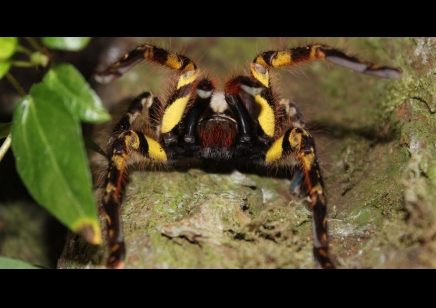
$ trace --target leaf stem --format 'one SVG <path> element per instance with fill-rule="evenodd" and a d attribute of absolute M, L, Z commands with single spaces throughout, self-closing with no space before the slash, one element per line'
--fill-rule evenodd
<path fill-rule="evenodd" d="M 25 37 L 25 38 L 33 48 L 41 52 L 42 53 L 44 53 L 44 51 L 43 47 L 40 46 L 37 42 L 37 41 L 30 37 Z"/>
<path fill-rule="evenodd" d="M 32 54 L 32 51 L 25 47 L 21 45 L 16 45 L 16 51 L 21 52 L 29 56 L 33 55 Z"/>
<path fill-rule="evenodd" d="M 8 72 L 7 72 L 5 76 L 7 76 L 6 77 L 18 93 L 22 98 L 27 95 L 23 88 L 21 86 L 15 78 Z"/>
<path fill-rule="evenodd" d="M 0 161 L 2 160 L 6 153 L 9 148 L 10 148 L 11 144 L 11 141 L 12 137 L 10 132 L 4 141 L 0 148 Z"/>
<path fill-rule="evenodd" d="M 26 92 L 24 90 L 15 78 L 8 72 L 7 72 L 5 76 L 9 81 L 18 93 L 22 98 L 26 96 Z M 11 145 L 11 141 L 12 137 L 11 133 L 9 133 L 0 148 L 0 161 L 1 161 L 10 147 Z"/>
<path fill-rule="evenodd" d="M 24 61 L 11 61 L 11 63 L 13 66 L 22 67 L 32 67 L 36 66 L 35 64 L 30 62 Z"/>

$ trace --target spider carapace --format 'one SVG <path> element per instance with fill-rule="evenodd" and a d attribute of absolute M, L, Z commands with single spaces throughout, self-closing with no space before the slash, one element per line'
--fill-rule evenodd
<path fill-rule="evenodd" d="M 318 59 L 323 59 L 363 73 L 385 78 L 399 78 L 402 73 L 398 69 L 375 65 L 347 55 L 339 50 L 323 45 L 311 45 L 287 49 L 262 52 L 252 61 L 249 75 L 239 75 L 225 82 L 223 91 L 216 90 L 213 82 L 202 75 L 194 62 L 186 56 L 174 53 L 150 44 L 142 44 L 103 71 L 94 75 L 98 82 L 107 83 L 119 77 L 136 64 L 144 60 L 178 71 L 177 79 L 166 101 L 161 101 L 150 92 L 144 92 L 133 100 L 126 115 L 119 121 L 108 140 L 107 151 L 109 164 L 106 176 L 102 200 L 107 222 L 109 253 L 107 268 L 123 268 L 126 250 L 121 228 L 120 211 L 126 187 L 127 165 L 132 152 L 139 153 L 145 161 L 166 164 L 187 158 L 241 161 L 287 169 L 292 176 L 290 192 L 297 195 L 308 196 L 313 219 L 313 252 L 318 268 L 335 268 L 328 253 L 327 202 L 325 188 L 316 152 L 314 139 L 305 127 L 303 117 L 297 106 L 288 100 L 279 98 L 271 84 L 270 69 L 289 66 Z M 143 111 L 147 116 L 147 123 L 143 129 L 134 129 L 134 122 Z"/>

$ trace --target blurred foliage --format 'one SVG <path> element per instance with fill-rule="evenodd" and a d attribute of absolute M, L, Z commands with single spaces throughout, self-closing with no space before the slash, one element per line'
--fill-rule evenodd
<path fill-rule="evenodd" d="M 7 78 L 22 98 L 15 108 L 12 123 L 1 124 L 2 138 L 6 138 L 0 149 L 1 154 L 0 159 L 3 158 L 11 143 L 18 172 L 30 195 L 49 212 L 71 230 L 81 235 L 92 244 L 101 244 L 101 234 L 95 201 L 92 191 L 92 182 L 81 129 L 81 122 L 98 123 L 107 121 L 110 117 L 99 98 L 76 68 L 70 64 L 54 65 L 49 50 L 33 38 L 0 38 L 0 62 L 9 68 L 1 71 L 1 77 Z M 9 70 L 12 66 L 27 67 L 34 70 L 40 82 L 31 86 L 28 95 Z M 81 50 L 89 43 L 89 38 L 41 38 L 50 47 L 66 50 Z M 15 53 L 21 53 L 27 56 L 28 60 L 15 60 Z M 25 47 L 21 41 L 27 41 L 31 47 Z M 0 267 L 7 267 L 7 263 L 2 263 Z"/>

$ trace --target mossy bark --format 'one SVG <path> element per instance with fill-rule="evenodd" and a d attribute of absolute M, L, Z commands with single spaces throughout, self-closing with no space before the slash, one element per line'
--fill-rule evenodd
<path fill-rule="evenodd" d="M 333 65 L 316 62 L 289 71 L 277 72 L 283 97 L 291 98 L 301 107 L 316 139 L 320 162 L 328 191 L 330 248 L 333 259 L 338 268 L 436 268 L 435 216 L 436 172 L 435 70 L 436 38 L 368 38 L 336 39 L 305 39 L 304 43 L 318 41 L 331 45 L 376 63 L 401 68 L 404 73 L 400 80 L 386 80 L 359 74 Z M 289 195 L 289 180 L 264 173 L 244 172 L 225 168 L 219 164 L 212 166 L 195 165 L 170 167 L 166 170 L 133 171 L 124 204 L 122 219 L 128 252 L 126 268 L 315 268 L 312 252 L 311 213 L 307 209 L 307 201 Z M 261 39 L 198 39 L 187 43 L 184 53 L 190 56 L 194 50 L 204 50 L 200 54 L 199 67 L 209 69 L 236 66 L 236 61 L 254 58 L 257 52 L 271 48 L 274 42 Z M 59 268 L 103 267 L 107 251 L 106 245 L 95 247 L 84 243 L 80 237 L 71 235 L 58 264 Z M 294 45 L 301 44 L 297 39 L 281 39 Z M 139 91 L 147 90 L 145 78 Z M 217 73 L 222 80 L 229 73 Z M 151 69 L 142 67 L 148 74 Z"/>

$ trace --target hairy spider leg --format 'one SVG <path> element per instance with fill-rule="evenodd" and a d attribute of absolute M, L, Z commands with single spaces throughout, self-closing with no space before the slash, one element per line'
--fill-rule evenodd
<path fill-rule="evenodd" d="M 301 111 L 297 105 L 288 99 L 282 99 L 279 101 L 280 111 L 282 113 L 278 116 L 282 119 L 281 124 L 285 129 L 290 128 L 305 128 L 305 122 L 304 117 Z M 295 168 L 293 173 L 290 178 L 291 183 L 290 186 L 290 193 L 298 197 L 303 195 L 302 191 L 304 182 L 304 175 L 303 171 L 299 168 Z"/>
<path fill-rule="evenodd" d="M 302 46 L 279 51 L 267 51 L 260 54 L 254 59 L 251 65 L 251 72 L 255 78 L 259 80 L 266 88 L 270 88 L 270 79 L 267 70 L 272 67 L 276 68 L 280 67 L 296 65 L 305 62 L 313 61 L 319 59 L 324 59 L 328 61 L 354 70 L 361 73 L 368 74 L 384 78 L 395 79 L 401 77 L 402 71 L 398 69 L 390 67 L 377 65 L 348 55 L 339 50 L 325 45 L 314 44 L 312 45 Z"/>
<path fill-rule="evenodd" d="M 301 113 L 295 105 L 289 102 L 281 101 L 277 104 L 285 105 L 285 109 L 277 105 L 274 93 L 270 83 L 269 69 L 295 65 L 306 62 L 322 59 L 354 70 L 363 73 L 385 78 L 399 78 L 403 72 L 395 68 L 377 65 L 357 59 L 329 46 L 315 44 L 279 51 L 267 51 L 257 55 L 251 64 L 251 74 L 266 88 L 254 98 L 261 109 L 258 118 L 259 124 L 264 134 L 272 138 L 281 130 L 285 132 L 282 136 L 275 140 L 265 155 L 266 164 L 277 163 L 286 165 L 287 160 L 293 161 L 296 153 L 298 168 L 293 175 L 291 186 L 291 193 L 300 195 L 302 187 L 310 199 L 310 204 L 313 214 L 314 256 L 321 268 L 335 268 L 328 255 L 327 210 L 327 200 L 323 181 L 316 153 L 314 140 L 308 131 L 304 129 L 304 120 Z"/>
<path fill-rule="evenodd" d="M 156 63 L 162 66 L 185 73 L 189 71 L 195 71 L 196 67 L 195 63 L 185 56 L 180 54 L 172 53 L 166 50 L 150 44 L 143 44 L 126 54 L 118 61 L 109 66 L 105 71 L 96 73 L 94 77 L 99 83 L 106 84 L 116 80 L 136 65 L 144 60 Z"/>
<path fill-rule="evenodd" d="M 310 197 L 310 205 L 313 215 L 314 257 L 321 268 L 335 268 L 329 257 L 328 250 L 327 215 L 327 200 L 324 187 L 324 183 L 317 158 L 314 139 L 309 132 L 301 128 L 290 128 L 283 135 L 275 141 L 265 155 L 265 163 L 270 164 L 287 165 L 292 168 L 295 158 L 298 164 L 297 179 L 299 181 L 303 180 L 303 183 L 298 183 L 299 187 L 305 187 L 305 193 Z M 291 190 L 296 188 L 291 185 Z"/>
<path fill-rule="evenodd" d="M 393 79 L 401 77 L 402 73 L 401 70 L 385 66 L 381 66 L 370 63 L 348 55 L 339 50 L 323 45 L 314 44 L 305 46 L 292 48 L 279 51 L 267 51 L 257 55 L 251 64 L 251 74 L 260 82 L 265 86 L 265 89 L 260 95 L 256 97 L 256 101 L 262 109 L 258 120 L 263 131 L 267 136 L 271 137 L 278 132 L 281 117 L 273 116 L 276 112 L 275 99 L 271 87 L 269 69 L 297 65 L 306 62 L 313 61 L 319 59 L 324 59 L 330 62 L 352 69 L 361 73 L 368 74 L 384 78 L 389 78 Z M 272 121 L 275 117 L 276 121 Z"/>
<path fill-rule="evenodd" d="M 135 120 L 142 112 L 144 107 L 149 108 L 156 101 L 148 91 L 139 96 L 132 102 L 126 115 L 119 121 L 109 139 L 107 150 L 109 164 L 102 201 L 105 210 L 108 229 L 108 235 L 109 257 L 107 261 L 107 268 L 124 268 L 124 262 L 126 251 L 119 218 L 121 205 L 125 192 L 127 173 L 127 164 L 131 151 L 139 152 L 147 161 L 166 163 L 169 159 L 165 150 L 159 142 L 141 132 L 132 129 L 132 125 Z M 193 91 L 199 73 L 194 62 L 182 55 L 175 54 L 154 46 L 145 44 L 126 55 L 119 61 L 109 67 L 106 71 L 96 74 L 96 79 L 101 82 L 109 82 L 120 76 L 134 65 L 145 59 L 181 72 L 174 90 L 165 104 L 160 126 L 156 134 L 162 136 L 165 143 L 171 143 L 176 135 L 172 132 L 180 121 Z"/>
<path fill-rule="evenodd" d="M 137 117 L 141 115 L 144 107 L 149 108 L 153 101 L 152 93 L 146 92 L 137 97 L 131 104 L 125 116 L 117 124 L 108 142 L 107 150 L 109 165 L 104 187 L 105 187 L 102 200 L 103 206 L 106 213 L 107 231 L 108 236 L 109 256 L 107 263 L 107 268 L 124 268 L 125 248 L 122 232 L 120 218 L 120 210 L 125 191 L 127 174 L 127 164 L 131 151 L 135 151 L 144 156 L 146 159 L 158 162 L 166 162 L 168 158 L 164 150 L 158 142 L 140 132 L 131 129 L 133 123 Z"/>
<path fill-rule="evenodd" d="M 271 146 L 264 150 L 261 163 L 269 165 L 277 165 L 286 168 L 294 169 L 296 163 L 298 166 L 296 184 L 290 188 L 299 192 L 300 187 L 304 187 L 310 199 L 311 209 L 313 213 L 314 256 L 321 268 L 335 268 L 328 255 L 327 216 L 327 203 L 322 176 L 316 154 L 314 138 L 303 128 L 304 124 L 303 116 L 296 106 L 291 102 L 284 100 L 279 102 L 285 112 L 287 124 L 291 123 L 295 127 L 287 129 L 284 134 L 274 141 Z M 229 106 L 238 116 L 239 146 L 245 147 L 246 152 L 250 146 L 257 149 L 263 140 L 256 140 L 254 129 L 254 120 L 249 114 L 240 95 L 242 90 L 255 97 L 259 95 L 264 88 L 256 79 L 244 76 L 239 76 L 225 83 L 225 96 Z M 271 105 L 267 101 L 262 108 L 267 108 Z M 259 155 L 253 152 L 252 157 L 254 158 Z M 268 111 L 273 114 L 273 110 Z"/>

